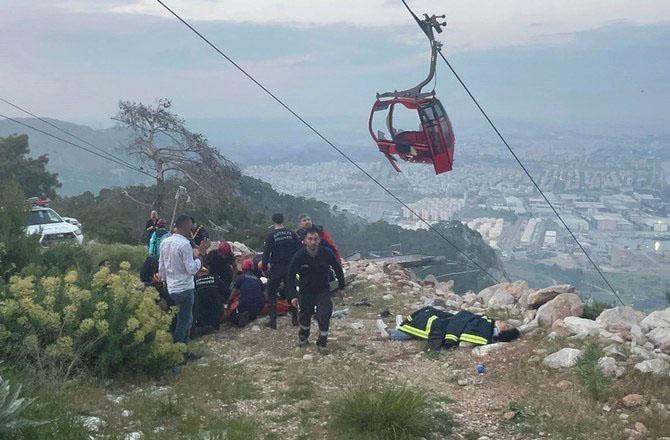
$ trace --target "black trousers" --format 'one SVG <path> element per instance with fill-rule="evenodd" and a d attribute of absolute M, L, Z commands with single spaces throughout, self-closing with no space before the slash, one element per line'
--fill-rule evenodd
<path fill-rule="evenodd" d="M 299 336 L 308 337 L 310 332 L 311 320 L 315 312 L 321 337 L 327 337 L 328 333 L 331 315 L 332 315 L 333 305 L 330 292 L 325 290 L 317 293 L 309 292 L 300 292 L 299 326 L 300 324 Z"/>
<path fill-rule="evenodd" d="M 269 276 L 267 286 L 267 291 L 268 299 L 272 304 L 276 303 L 277 297 L 277 293 L 279 293 L 281 297 L 286 298 L 286 288 L 280 289 L 282 288 L 282 284 L 285 280 L 289 268 L 282 266 L 278 267 L 272 267 Z"/>

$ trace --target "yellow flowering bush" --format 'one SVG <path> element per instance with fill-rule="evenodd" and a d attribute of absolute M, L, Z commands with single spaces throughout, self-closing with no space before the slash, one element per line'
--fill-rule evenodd
<path fill-rule="evenodd" d="M 140 371 L 156 375 L 182 360 L 183 344 L 173 344 L 169 330 L 172 314 L 163 312 L 156 304 L 157 294 L 155 289 L 145 287 L 134 273 L 129 272 L 130 265 L 123 261 L 118 272 L 113 274 L 105 267 L 93 275 L 89 288 L 80 285 L 77 272 L 71 271 L 60 277 L 13 276 L 0 294 L 0 352 L 6 357 L 22 360 L 38 367 L 53 369 L 67 376 L 77 369 L 88 368 L 101 377 L 108 377 L 122 371 Z"/>

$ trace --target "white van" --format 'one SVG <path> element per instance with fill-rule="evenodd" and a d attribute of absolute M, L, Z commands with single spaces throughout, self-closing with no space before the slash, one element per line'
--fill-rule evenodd
<path fill-rule="evenodd" d="M 44 246 L 59 242 L 69 242 L 81 245 L 84 239 L 79 222 L 75 219 L 67 218 L 67 221 L 52 209 L 42 204 L 36 204 L 34 203 L 30 211 L 26 224 L 25 230 L 28 235 L 36 234 L 40 234 L 40 243 Z"/>

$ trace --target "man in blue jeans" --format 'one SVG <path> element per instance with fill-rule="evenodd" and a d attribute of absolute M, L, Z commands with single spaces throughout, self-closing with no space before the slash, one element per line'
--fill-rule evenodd
<path fill-rule="evenodd" d="M 201 259 L 209 245 L 209 240 L 203 240 L 196 249 L 192 248 L 189 240 L 192 226 L 191 216 L 181 215 L 175 221 L 175 233 L 163 240 L 160 245 L 159 272 L 161 279 L 166 282 L 168 292 L 170 297 L 179 308 L 176 324 L 173 336 L 175 342 L 188 343 L 193 319 L 194 289 L 194 276 L 202 265 Z M 184 354 L 186 360 L 197 359 L 196 355 L 188 351 Z"/>

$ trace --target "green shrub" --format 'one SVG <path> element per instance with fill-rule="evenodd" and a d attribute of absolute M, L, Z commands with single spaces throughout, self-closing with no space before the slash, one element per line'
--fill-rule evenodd
<path fill-rule="evenodd" d="M 590 396 L 595 400 L 604 400 L 609 393 L 609 389 L 610 379 L 603 373 L 598 364 L 600 356 L 600 349 L 598 345 L 594 343 L 590 343 L 584 350 L 582 355 L 578 361 L 576 367 L 576 371 L 581 383 L 587 390 Z"/>
<path fill-rule="evenodd" d="M 125 244 L 112 244 L 88 243 L 84 249 L 97 270 L 98 263 L 106 259 L 110 260 L 112 270 L 118 270 L 120 264 L 125 261 L 129 262 L 133 268 L 140 269 L 148 254 L 146 246 L 133 246 Z"/>
<path fill-rule="evenodd" d="M 28 207 L 25 202 L 23 193 L 17 183 L 13 180 L 0 180 L 0 281 L 7 281 L 11 275 L 19 272 L 26 266 L 36 261 L 39 257 L 39 236 L 26 236 L 23 228 L 28 214 Z"/>
<path fill-rule="evenodd" d="M 173 316 L 162 312 L 155 302 L 157 294 L 155 290 L 145 288 L 136 275 L 129 272 L 130 264 L 122 263 L 118 273 L 111 273 L 106 267 L 93 275 L 89 290 L 77 285 L 78 275 L 74 270 L 64 276 L 44 277 L 13 277 L 0 300 L 0 353 L 16 361 L 66 378 L 79 368 L 87 368 L 104 378 L 122 371 L 139 371 L 156 375 L 180 361 L 184 344 L 173 344 L 168 329 Z"/>
<path fill-rule="evenodd" d="M 367 389 L 355 390 L 334 402 L 333 407 L 334 420 L 333 425 L 334 430 L 348 439 L 375 440 L 408 440 L 426 437 L 433 432 L 448 432 L 452 424 L 450 417 L 437 417 L 431 411 L 432 405 L 425 393 L 404 388 L 388 388 L 380 391 Z"/>
<path fill-rule="evenodd" d="M 76 244 L 68 243 L 56 243 L 43 250 L 39 259 L 38 265 L 41 270 L 36 272 L 41 275 L 56 276 L 64 274 L 71 270 L 76 270 L 80 279 L 84 279 L 88 280 L 94 269 L 94 265 L 89 256 L 82 247 Z"/>
<path fill-rule="evenodd" d="M 47 423 L 27 419 L 23 417 L 23 414 L 33 401 L 20 397 L 21 391 L 21 385 L 12 390 L 9 382 L 0 377 L 0 438 L 6 438 L 11 434 L 17 433 L 23 429 L 38 426 Z"/>
<path fill-rule="evenodd" d="M 595 320 L 604 310 L 614 307 L 611 304 L 589 298 L 584 304 L 583 312 L 581 317 L 587 319 Z"/>

